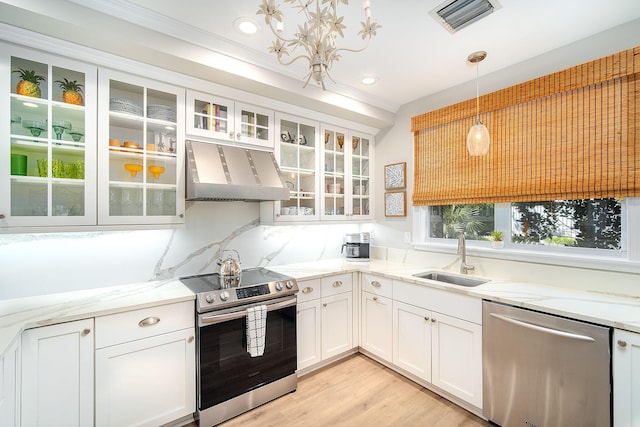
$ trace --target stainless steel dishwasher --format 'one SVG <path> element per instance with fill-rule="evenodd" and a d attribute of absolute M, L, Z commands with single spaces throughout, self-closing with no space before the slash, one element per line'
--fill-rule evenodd
<path fill-rule="evenodd" d="M 565 427 L 569 426 L 600 427 L 611 425 L 611 383 L 610 328 L 491 302 L 483 301 L 483 413 L 490 421 L 504 427 Z"/>

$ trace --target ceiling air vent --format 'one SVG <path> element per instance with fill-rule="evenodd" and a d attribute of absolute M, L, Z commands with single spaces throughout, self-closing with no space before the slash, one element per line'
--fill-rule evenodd
<path fill-rule="evenodd" d="M 435 8 L 428 13 L 451 33 L 455 32 L 488 15 L 501 8 L 500 4 L 495 0 L 448 0 Z"/>

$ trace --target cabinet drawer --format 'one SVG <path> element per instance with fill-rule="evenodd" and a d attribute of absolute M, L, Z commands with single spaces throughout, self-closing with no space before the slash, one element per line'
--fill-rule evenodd
<path fill-rule="evenodd" d="M 324 297 L 352 291 L 352 274 L 350 273 L 345 274 L 322 278 L 321 281 L 321 293 L 322 297 Z"/>
<path fill-rule="evenodd" d="M 298 303 L 304 302 L 320 298 L 321 294 L 321 279 L 311 279 L 313 280 L 298 281 L 299 292 L 297 295 L 297 299 Z"/>
<path fill-rule="evenodd" d="M 384 277 L 368 274 L 363 274 L 361 280 L 362 290 L 373 294 L 383 296 L 388 298 L 392 298 L 392 280 Z"/>
<path fill-rule="evenodd" d="M 195 321 L 195 309 L 193 300 L 179 303 L 164 305 L 99 317 L 95 317 L 96 341 L 96 348 L 100 348 L 154 336 L 182 329 L 194 327 Z"/>
<path fill-rule="evenodd" d="M 433 288 L 426 286 L 393 280 L 394 292 L 394 300 L 402 302 L 472 322 L 478 324 L 482 324 L 482 300 L 468 296 Z"/>

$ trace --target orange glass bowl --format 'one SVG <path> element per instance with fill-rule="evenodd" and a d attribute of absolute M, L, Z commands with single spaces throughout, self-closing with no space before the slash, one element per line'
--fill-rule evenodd
<path fill-rule="evenodd" d="M 149 166 L 148 169 L 151 174 L 156 178 L 154 179 L 158 179 L 161 174 L 165 172 L 165 168 L 161 166 Z"/>
<path fill-rule="evenodd" d="M 125 163 L 124 168 L 131 173 L 132 177 L 134 177 L 136 176 L 138 172 L 142 171 L 143 167 L 142 165 L 138 164 L 126 164 Z"/>

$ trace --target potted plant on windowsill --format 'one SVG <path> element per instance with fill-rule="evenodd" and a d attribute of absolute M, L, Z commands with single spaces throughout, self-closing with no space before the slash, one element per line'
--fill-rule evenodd
<path fill-rule="evenodd" d="M 503 232 L 499 230 L 493 230 L 490 235 L 491 244 L 492 248 L 499 249 L 504 247 L 503 234 Z"/>

